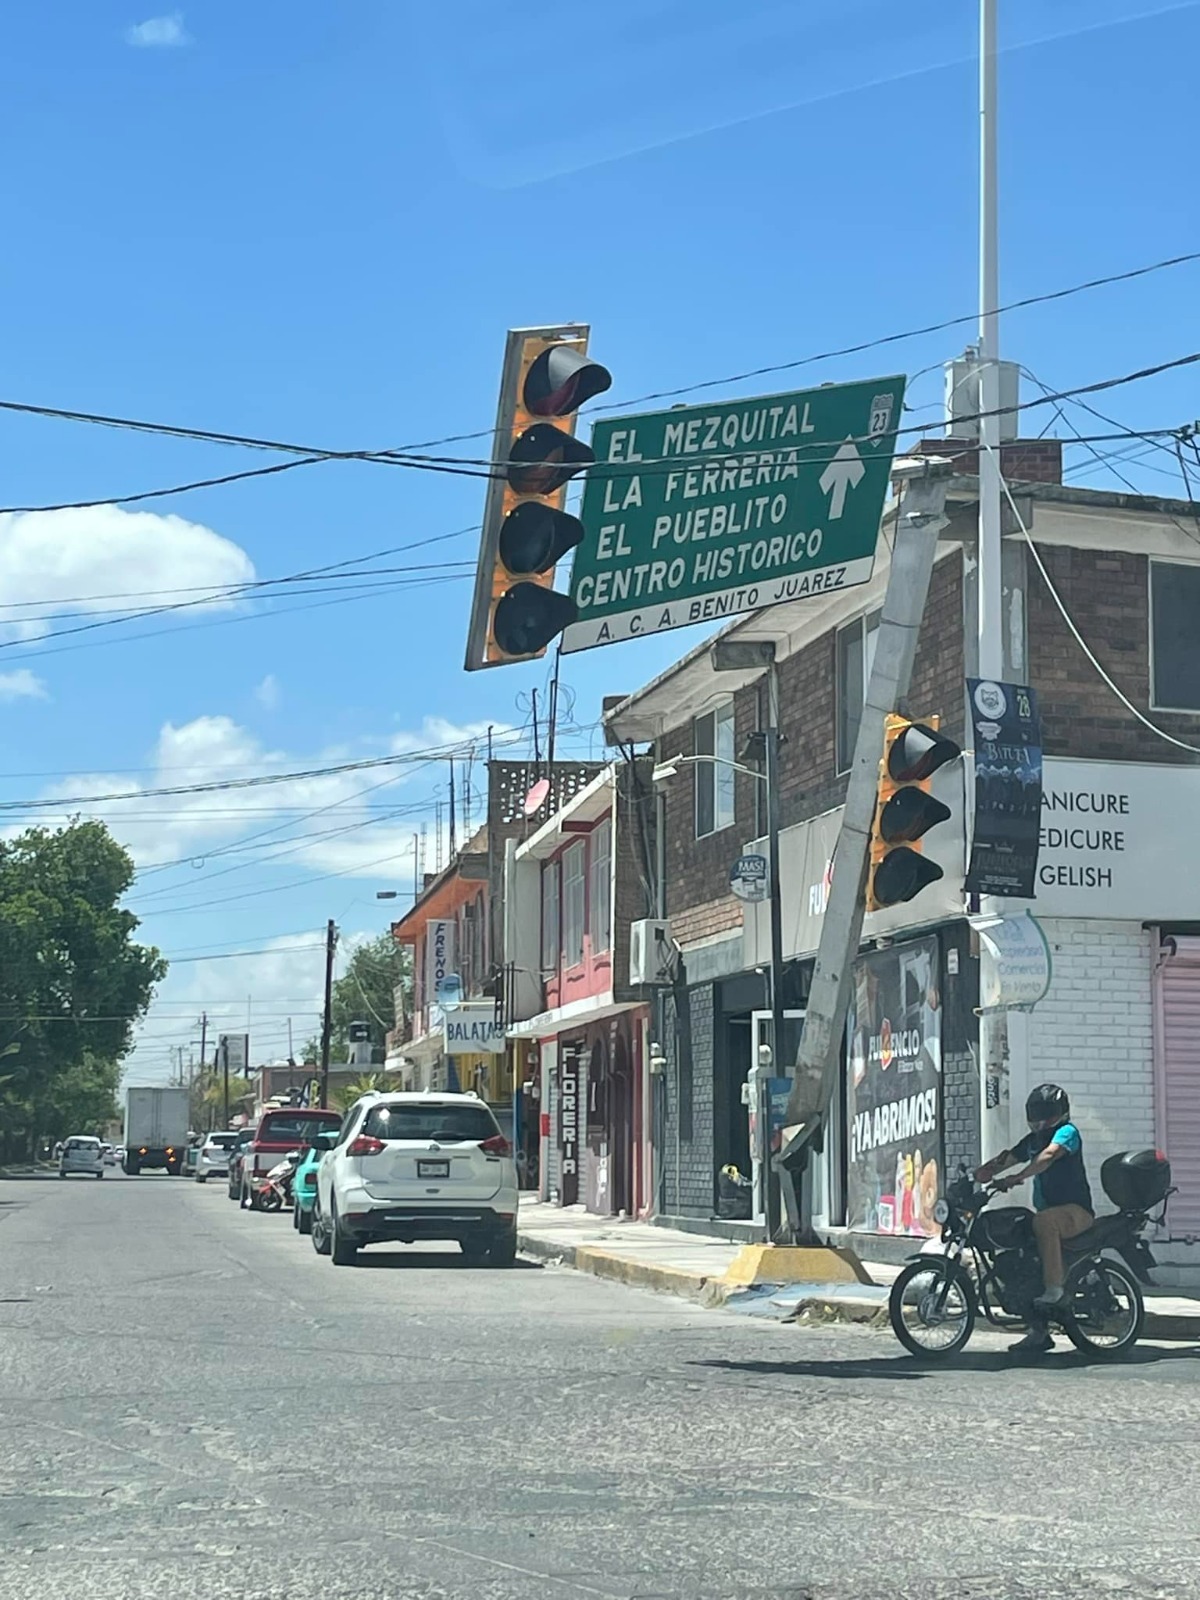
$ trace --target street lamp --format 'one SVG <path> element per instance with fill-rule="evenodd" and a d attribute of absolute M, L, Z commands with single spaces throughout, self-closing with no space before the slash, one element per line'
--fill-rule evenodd
<path fill-rule="evenodd" d="M 770 1077 L 779 1074 L 783 1040 L 782 953 L 782 922 L 779 847 L 777 688 L 774 675 L 774 647 L 767 642 L 749 641 L 735 656 L 727 657 L 732 640 L 721 654 L 713 653 L 716 670 L 740 670 L 751 665 L 768 665 L 770 676 L 768 727 L 751 738 L 764 749 L 764 771 L 712 754 L 677 755 L 655 766 L 650 777 L 654 786 L 670 781 L 682 765 L 709 762 L 727 767 L 764 785 L 767 804 L 768 872 L 770 927 L 770 953 L 768 969 L 768 999 L 770 1011 L 770 1064 L 759 1074 L 760 1061 L 752 1061 L 751 1074 L 758 1076 L 762 1203 L 768 1242 L 774 1239 L 780 1219 L 777 1188 L 770 1174 Z"/>

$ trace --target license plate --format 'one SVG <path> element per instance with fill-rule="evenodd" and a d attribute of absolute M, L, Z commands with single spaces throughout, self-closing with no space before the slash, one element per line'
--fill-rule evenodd
<path fill-rule="evenodd" d="M 418 1177 L 431 1179 L 438 1178 L 444 1179 L 449 1177 L 450 1164 L 448 1160 L 418 1160 L 417 1166 L 418 1172 Z"/>

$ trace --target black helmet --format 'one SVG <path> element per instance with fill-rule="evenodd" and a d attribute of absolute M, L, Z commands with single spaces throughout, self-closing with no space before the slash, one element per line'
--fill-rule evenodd
<path fill-rule="evenodd" d="M 1066 1091 L 1054 1083 L 1043 1083 L 1032 1090 L 1026 1101 L 1026 1117 L 1032 1131 L 1047 1131 L 1058 1126 L 1070 1117 L 1070 1104 Z"/>

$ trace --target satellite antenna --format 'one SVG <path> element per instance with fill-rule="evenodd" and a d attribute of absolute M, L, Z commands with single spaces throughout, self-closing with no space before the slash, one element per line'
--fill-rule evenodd
<path fill-rule="evenodd" d="M 550 782 L 548 778 L 542 778 L 535 783 L 528 792 L 524 800 L 523 809 L 526 817 L 533 817 L 544 803 L 550 792 Z"/>

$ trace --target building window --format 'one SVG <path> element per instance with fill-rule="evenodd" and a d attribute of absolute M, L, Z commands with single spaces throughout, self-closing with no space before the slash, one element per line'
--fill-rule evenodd
<path fill-rule="evenodd" d="M 611 849 L 612 827 L 611 820 L 604 820 L 591 834 L 589 926 L 592 954 L 609 950 L 611 943 Z"/>
<path fill-rule="evenodd" d="M 837 771 L 847 771 L 851 766 L 877 639 L 881 612 L 876 611 L 854 621 L 836 633 L 836 693 L 837 739 Z"/>
<path fill-rule="evenodd" d="M 563 856 L 563 967 L 576 966 L 582 962 L 585 919 L 585 882 L 586 844 L 581 840 L 568 847 Z"/>
<path fill-rule="evenodd" d="M 1200 638 L 1195 622 L 1200 613 L 1200 565 L 1150 561 L 1150 592 L 1152 707 L 1157 710 L 1200 712 Z"/>
<path fill-rule="evenodd" d="M 731 764 L 734 760 L 734 705 L 731 700 L 694 722 L 694 752 L 699 757 L 709 757 L 695 762 L 695 837 L 700 838 L 731 826 L 734 822 L 735 806 L 735 774 Z"/>
<path fill-rule="evenodd" d="M 560 937 L 559 898 L 559 865 L 556 861 L 543 864 L 541 877 L 542 889 L 542 922 L 541 965 L 544 973 L 557 971 Z"/>

